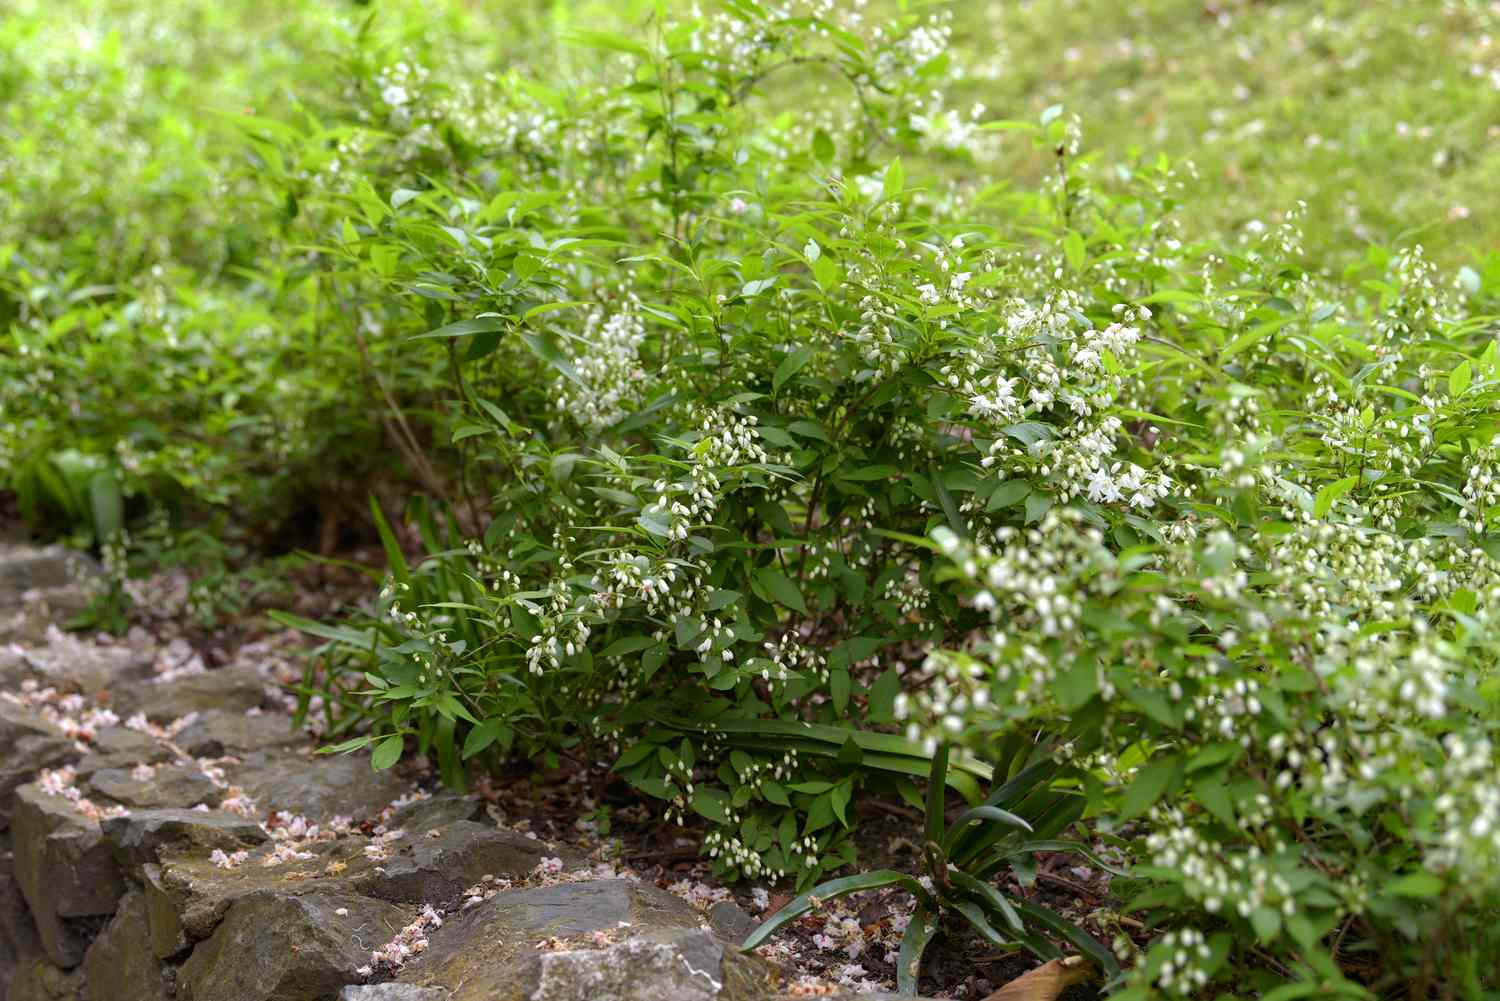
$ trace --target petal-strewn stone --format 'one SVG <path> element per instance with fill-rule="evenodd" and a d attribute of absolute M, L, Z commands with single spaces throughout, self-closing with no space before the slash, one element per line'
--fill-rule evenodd
<path fill-rule="evenodd" d="M 310 744 L 310 736 L 291 727 L 291 720 L 285 715 L 267 713 L 256 715 L 216 711 L 203 714 L 176 737 L 175 743 L 190 754 L 199 757 L 212 757 L 269 749 L 295 747 Z"/>
<path fill-rule="evenodd" d="M 375 985 L 357 985 L 345 987 L 339 996 L 339 1001 L 448 1001 L 450 994 L 446 989 L 434 987 L 423 987 L 394 983 Z"/>
<path fill-rule="evenodd" d="M 197 946 L 180 971 L 177 996 L 184 1001 L 323 1001 L 358 977 L 357 969 L 370 962 L 370 950 L 394 938 L 416 911 L 350 894 L 317 892 L 295 897 L 266 892 L 235 902 L 211 937 Z"/>
<path fill-rule="evenodd" d="M 729 949 L 708 931 L 693 929 L 660 929 L 641 933 L 608 947 L 539 952 L 529 958 L 506 990 L 491 996 L 491 1001 L 662 1001 L 746 1001 L 768 998 L 773 979 L 770 969 L 761 961 Z"/>
<path fill-rule="evenodd" d="M 376 772 L 371 769 L 368 757 L 351 755 L 309 756 L 265 752 L 246 756 L 242 765 L 232 770 L 231 781 L 241 786 L 263 811 L 276 810 L 320 821 L 340 814 L 358 820 L 371 819 L 407 790 L 401 781 L 389 771 Z"/>
<path fill-rule="evenodd" d="M 175 808 L 133 811 L 130 815 L 105 820 L 101 827 L 122 865 L 132 868 L 156 861 L 162 849 L 168 846 L 198 849 L 206 855 L 216 849 L 230 851 L 267 841 L 267 836 L 258 825 L 237 815 L 220 811 L 203 811 Z"/>
<path fill-rule="evenodd" d="M 22 785 L 32 780 L 39 769 L 56 767 L 77 756 L 76 744 L 39 715 L 25 708 L 0 699 L 0 831 L 8 828 L 14 807 L 15 792 Z"/>
<path fill-rule="evenodd" d="M 171 764 L 158 767 L 148 776 L 138 776 L 134 771 L 121 768 L 108 768 L 97 771 L 87 781 L 92 794 L 96 794 L 135 809 L 186 808 L 200 804 L 217 805 L 223 794 L 208 777 L 196 767 Z"/>
<path fill-rule="evenodd" d="M 225 668 L 165 681 L 149 680 L 123 686 L 116 691 L 112 707 L 124 719 L 140 711 L 153 722 L 164 723 L 195 713 L 218 711 L 242 713 L 247 710 L 261 706 L 265 697 L 263 681 L 255 670 L 244 668 Z"/>
<path fill-rule="evenodd" d="M 458 821 L 441 828 L 433 828 L 424 833 L 411 832 L 379 870 L 369 872 L 354 882 L 357 892 L 396 902 L 427 903 L 443 906 L 456 905 L 464 890 L 488 875 L 513 878 L 531 874 L 543 857 L 556 854 L 544 843 L 513 831 L 467 821 Z"/>
<path fill-rule="evenodd" d="M 399 977 L 400 982 L 423 986 L 443 986 L 452 991 L 454 1001 L 497 1001 L 517 996 L 518 974 L 535 952 L 534 943 L 547 937 L 567 938 L 600 932 L 637 934 L 666 930 L 698 930 L 698 914 L 684 901 L 653 886 L 616 878 L 504 892 L 452 919 L 431 935 L 428 950 Z M 661 1001 L 671 995 L 658 995 L 653 1001 Z"/>

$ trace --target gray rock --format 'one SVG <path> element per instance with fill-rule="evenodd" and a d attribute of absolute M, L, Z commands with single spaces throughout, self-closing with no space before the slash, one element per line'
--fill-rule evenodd
<path fill-rule="evenodd" d="M 163 960 L 174 958 L 186 951 L 191 945 L 174 899 L 168 892 L 162 881 L 161 870 L 156 864 L 142 865 L 140 874 L 146 908 L 151 950 L 156 957 Z"/>
<path fill-rule="evenodd" d="M 422 833 L 412 831 L 378 871 L 371 871 L 353 882 L 356 892 L 395 902 L 428 903 L 446 907 L 457 904 L 465 889 L 480 882 L 486 875 L 517 878 L 533 872 L 542 858 L 555 853 L 544 843 L 515 832 L 463 820 Z"/>
<path fill-rule="evenodd" d="M 61 546 L 36 547 L 23 545 L 0 544 L 0 607 L 10 607 L 20 604 L 26 592 L 39 589 L 66 588 L 87 577 L 98 573 L 97 563 L 85 555 L 68 550 Z"/>
<path fill-rule="evenodd" d="M 377 985 L 362 985 L 346 986 L 339 995 L 339 1001 L 448 1001 L 450 994 L 446 989 L 438 987 L 423 987 L 394 983 L 386 983 Z"/>
<path fill-rule="evenodd" d="M 350 894 L 318 892 L 295 897 L 263 892 L 236 902 L 210 938 L 199 944 L 181 968 L 177 996 L 184 1001 L 322 1001 L 358 978 L 357 968 L 370 962 L 370 951 L 395 937 L 416 911 Z"/>
<path fill-rule="evenodd" d="M 114 709 L 123 718 L 128 718 L 137 712 L 144 712 L 152 722 L 167 722 L 195 713 L 215 711 L 238 713 L 261 706 L 265 696 L 263 683 L 258 673 L 251 668 L 225 668 L 165 681 L 147 680 L 124 686 L 119 689 L 114 699 Z"/>
<path fill-rule="evenodd" d="M 93 752 L 97 754 L 130 756 L 138 762 L 144 761 L 151 755 L 166 752 L 157 740 L 148 734 L 121 726 L 103 728 L 96 733 L 92 746 Z"/>
<path fill-rule="evenodd" d="M 714 904 L 710 909 L 708 915 L 709 926 L 718 935 L 729 942 L 742 943 L 758 923 L 732 900 L 725 900 Z"/>
<path fill-rule="evenodd" d="M 14 807 L 15 792 L 22 785 L 32 780 L 39 769 L 57 767 L 77 755 L 75 744 L 39 715 L 23 707 L 0 700 L 0 832 L 8 828 Z"/>
<path fill-rule="evenodd" d="M 765 962 L 730 949 L 706 930 L 678 928 L 648 931 L 607 947 L 541 952 L 530 957 L 505 991 L 490 996 L 495 1001 L 575 1001 L 592 998 L 601 1001 L 716 1001 L 723 998 L 738 1001 L 771 997 L 772 971 Z"/>
<path fill-rule="evenodd" d="M 363 853 L 369 842 L 366 838 L 354 836 L 301 845 L 315 858 L 268 866 L 264 864 L 275 849 L 269 844 L 248 849 L 249 855 L 242 863 L 229 868 L 218 867 L 202 849 L 163 849 L 160 853 L 158 886 L 170 903 L 188 940 L 196 941 L 208 937 L 233 904 L 248 897 L 270 893 L 282 896 L 329 892 L 354 893 L 350 883 L 373 872 L 378 865 Z"/>
<path fill-rule="evenodd" d="M 63 919 L 111 914 L 124 891 L 123 878 L 98 824 L 79 813 L 66 798 L 49 795 L 33 784 L 21 787 L 16 793 L 16 810 L 12 820 L 16 878 L 31 911 L 46 955 L 58 967 L 71 968 L 81 960 L 83 943 Z"/>
<path fill-rule="evenodd" d="M 138 890 L 125 895 L 111 921 L 88 949 L 82 967 L 85 979 L 84 995 L 87 1001 L 167 1001 L 168 996 L 163 967 L 152 951 L 144 896 Z"/>
<path fill-rule="evenodd" d="M 292 728 L 290 717 L 276 713 L 255 715 L 227 712 L 212 712 L 204 714 L 176 737 L 176 744 L 195 757 L 214 757 L 251 751 L 293 747 L 310 743 L 308 735 Z"/>
<path fill-rule="evenodd" d="M 161 765 L 150 778 L 136 778 L 132 772 L 121 768 L 108 768 L 97 771 L 88 779 L 89 788 L 95 793 L 135 809 L 188 808 L 203 802 L 214 807 L 222 798 L 222 794 L 212 781 L 197 768 L 178 764 Z"/>
<path fill-rule="evenodd" d="M 484 801 L 474 796 L 465 796 L 447 792 L 441 792 L 428 798 L 407 804 L 395 812 L 388 826 L 415 831 L 422 831 L 444 827 L 458 821 L 484 821 L 486 814 Z"/>
<path fill-rule="evenodd" d="M 429 948 L 403 971 L 399 982 L 422 986 L 445 986 L 452 991 L 454 1001 L 496 1001 L 527 995 L 517 993 L 519 970 L 536 955 L 533 943 L 550 935 L 564 939 L 599 932 L 617 933 L 628 923 L 631 935 L 670 930 L 695 930 L 700 926 L 697 914 L 685 901 L 651 885 L 624 880 L 600 880 L 502 892 L 464 913 L 450 918 L 442 927 L 429 935 Z M 659 995 L 652 1001 L 662 1001 L 671 995 Z"/>
<path fill-rule="evenodd" d="M 91 697 L 112 692 L 119 686 L 139 682 L 150 675 L 153 660 L 150 653 L 125 646 L 102 646 L 68 636 L 24 652 L 23 661 L 28 674 L 43 683 L 63 691 L 82 693 Z"/>
<path fill-rule="evenodd" d="M 87 778 L 98 771 L 109 768 L 129 769 L 140 763 L 156 764 L 172 758 L 171 750 L 147 734 L 121 727 L 110 727 L 99 731 L 92 743 L 92 749 L 75 766 L 75 770 L 80 777 Z"/>
<path fill-rule="evenodd" d="M 373 772 L 367 755 L 331 755 L 310 757 L 270 752 L 247 755 L 242 765 L 233 770 L 231 782 L 240 786 L 263 809 L 302 815 L 318 822 L 341 814 L 360 820 L 372 818 L 408 790 L 391 771 Z"/>
<path fill-rule="evenodd" d="M 0 998 L 10 997 L 9 986 L 19 968 L 35 958 L 41 956 L 41 948 L 35 927 L 18 884 L 14 879 L 13 855 L 8 851 L 0 854 Z"/>
<path fill-rule="evenodd" d="M 82 970 L 63 970 L 51 964 L 44 957 L 32 957 L 23 963 L 10 983 L 6 1001 L 86 1001 L 84 994 L 84 975 Z"/>
<path fill-rule="evenodd" d="M 229 812 L 166 808 L 134 811 L 127 816 L 111 818 L 103 822 L 102 830 L 121 864 L 129 869 L 155 862 L 164 848 L 171 846 L 196 849 L 206 855 L 216 848 L 230 852 L 269 840 L 259 825 Z"/>

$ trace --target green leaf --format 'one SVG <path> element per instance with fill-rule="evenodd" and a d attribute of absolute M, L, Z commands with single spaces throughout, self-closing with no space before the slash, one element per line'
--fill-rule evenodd
<path fill-rule="evenodd" d="M 838 668 L 830 671 L 829 682 L 830 695 L 835 711 L 842 715 L 847 708 L 851 691 L 851 681 L 849 672 L 847 668 Z"/>
<path fill-rule="evenodd" d="M 1120 965 L 1110 949 L 1076 924 L 1048 909 L 1018 899 L 1013 904 L 1027 922 L 1042 925 L 1071 943 L 1095 962 L 1108 978 L 1120 972 Z"/>
<path fill-rule="evenodd" d="M 950 848 L 955 844 L 958 837 L 967 832 L 970 825 L 990 821 L 1029 832 L 1033 830 L 1032 825 L 1023 818 L 1011 812 L 995 806 L 981 805 L 966 811 L 955 820 L 943 841 L 945 850 Z"/>
<path fill-rule="evenodd" d="M 1128 820 L 1145 813 L 1181 776 L 1183 769 L 1182 757 L 1177 754 L 1169 754 L 1155 759 L 1139 770 L 1121 802 L 1119 814 L 1121 820 Z"/>
<path fill-rule="evenodd" d="M 1075 272 L 1079 272 L 1083 270 L 1086 260 L 1086 250 L 1083 238 L 1077 231 L 1068 231 L 1063 240 L 1063 251 L 1070 268 Z"/>
<path fill-rule="evenodd" d="M 399 544 L 386 519 L 377 498 L 371 493 L 370 500 L 371 513 L 386 556 L 388 565 L 393 577 L 400 583 L 409 583 L 410 579 L 409 569 Z"/>
<path fill-rule="evenodd" d="M 1448 383 L 1450 395 L 1455 397 L 1461 395 L 1471 385 L 1473 377 L 1473 370 L 1472 363 L 1466 359 L 1451 371 Z"/>
<path fill-rule="evenodd" d="M 1293 1001 L 1325 992 L 1322 983 L 1315 981 L 1305 981 L 1297 983 L 1281 985 L 1262 995 L 1260 1001 Z"/>
<path fill-rule="evenodd" d="M 870 687 L 868 695 L 867 714 L 871 723 L 887 723 L 893 721 L 895 700 L 900 691 L 900 677 L 894 665 L 882 673 Z"/>
<path fill-rule="evenodd" d="M 1072 712 L 1083 706 L 1097 693 L 1099 685 L 1099 673 L 1097 665 L 1091 657 L 1079 657 L 1067 670 L 1059 674 L 1054 684 L 1053 689 L 1060 708 L 1067 712 Z"/>
<path fill-rule="evenodd" d="M 123 500 L 118 482 L 111 471 L 101 470 L 93 475 L 89 484 L 90 509 L 96 538 L 102 542 L 115 538 L 122 531 L 124 524 Z"/>
<path fill-rule="evenodd" d="M 882 190 L 882 200 L 888 201 L 900 196 L 904 189 L 904 169 L 899 157 L 889 163 L 884 175 Z"/>
<path fill-rule="evenodd" d="M 939 928 L 939 923 L 927 907 L 919 905 L 911 917 L 900 946 L 897 965 L 897 993 L 912 995 L 917 993 L 922 956 Z"/>
<path fill-rule="evenodd" d="M 1323 518 L 1330 510 L 1334 502 L 1354 488 L 1359 481 L 1358 477 L 1351 476 L 1326 485 L 1318 490 L 1315 498 L 1314 509 L 1314 517 Z"/>
<path fill-rule="evenodd" d="M 808 614 L 808 609 L 801 592 L 796 583 L 784 573 L 773 567 L 766 567 L 757 571 L 754 578 L 758 589 L 768 598 L 803 614 Z"/>
<path fill-rule="evenodd" d="M 422 334 L 412 335 L 409 339 L 457 338 L 489 333 L 499 333 L 510 329 L 510 323 L 507 318 L 496 316 L 488 316 L 460 321 L 440 327 Z"/>
<path fill-rule="evenodd" d="M 778 392 L 783 385 L 815 356 L 816 348 L 811 345 L 806 345 L 789 353 L 780 364 L 773 375 L 773 393 Z"/>
<path fill-rule="evenodd" d="M 393 766 L 400 758 L 404 747 L 404 738 L 398 734 L 381 739 L 376 746 L 371 758 L 372 768 L 377 771 L 386 770 Z"/>
<path fill-rule="evenodd" d="M 1012 903 L 995 887 L 960 870 L 950 873 L 950 879 L 955 885 L 982 901 L 988 909 L 1001 915 L 1005 923 L 1016 933 L 1024 930 L 1023 922 Z"/>
<path fill-rule="evenodd" d="M 462 751 L 462 758 L 466 760 L 481 752 L 495 742 L 500 736 L 505 727 L 499 720 L 488 720 L 478 726 L 471 728 L 466 737 Z"/>
<path fill-rule="evenodd" d="M 950 527 L 954 532 L 962 538 L 968 538 L 967 527 L 951 494 L 938 471 L 935 464 L 930 464 L 929 469 L 933 486 Z"/>
<path fill-rule="evenodd" d="M 693 793 L 692 805 L 694 810 L 702 816 L 717 823 L 724 824 L 729 822 L 725 796 L 719 790 L 704 786 L 698 786 Z"/>
<path fill-rule="evenodd" d="M 1053 506 L 1055 502 L 1051 495 L 1043 493 L 1030 493 L 1025 500 L 1025 519 L 1028 524 L 1040 521 Z"/>
<path fill-rule="evenodd" d="M 628 54 L 647 61 L 653 56 L 650 48 L 624 35 L 594 30 L 576 30 L 563 35 L 564 42 L 578 46 Z"/>
<path fill-rule="evenodd" d="M 636 635 L 619 638 L 606 647 L 599 656 L 604 657 L 620 656 L 646 649 L 654 645 L 656 641 L 653 637 L 645 635 Z"/>
<path fill-rule="evenodd" d="M 1030 486 L 1025 480 L 1011 480 L 1002 483 L 991 493 L 986 506 L 987 512 L 993 512 L 1018 503 L 1030 493 Z"/>
<path fill-rule="evenodd" d="M 1227 826 L 1233 828 L 1238 824 L 1233 804 L 1227 785 L 1223 779 L 1217 776 L 1212 776 L 1193 785 L 1193 794 L 1201 805 L 1216 819 Z"/>
<path fill-rule="evenodd" d="M 930 768 L 925 817 L 925 831 L 927 840 L 935 844 L 944 842 L 945 826 L 946 775 L 948 769 L 949 745 L 944 742 L 939 744 L 933 755 Z"/>
<path fill-rule="evenodd" d="M 1430 898 L 1440 894 L 1444 887 L 1443 881 L 1436 875 L 1425 871 L 1415 871 L 1399 877 L 1385 885 L 1384 893 L 1388 895 L 1416 898 Z"/>
<path fill-rule="evenodd" d="M 824 129 L 818 128 L 814 134 L 812 148 L 815 159 L 826 165 L 834 161 L 836 154 L 836 150 L 832 139 Z"/>
<path fill-rule="evenodd" d="M 1040 441 L 1053 438 L 1055 434 L 1054 428 L 1050 425 L 1036 421 L 1024 421 L 1006 426 L 1001 430 L 1007 435 L 1019 441 L 1028 448 Z"/>
<path fill-rule="evenodd" d="M 527 331 L 520 334 L 520 338 L 534 356 L 547 364 L 570 381 L 584 388 L 588 388 L 578 374 L 571 361 L 551 340 L 536 332 Z"/>
<path fill-rule="evenodd" d="M 973 928 L 987 941 L 992 945 L 1001 948 L 1007 948 L 1011 943 L 1006 939 L 995 929 L 986 916 L 983 908 L 975 902 L 960 900 L 952 904 L 953 909 L 966 919 Z"/>
<path fill-rule="evenodd" d="M 1254 908 L 1250 916 L 1250 922 L 1261 944 L 1267 944 L 1273 940 L 1279 935 L 1281 928 L 1281 916 L 1279 911 L 1274 908 L 1265 905 Z"/>
<path fill-rule="evenodd" d="M 267 613 L 268 617 L 284 627 L 294 629 L 359 650 L 368 650 L 372 647 L 373 634 L 368 630 L 359 630 L 346 626 L 330 625 L 278 610 L 272 610 Z"/>

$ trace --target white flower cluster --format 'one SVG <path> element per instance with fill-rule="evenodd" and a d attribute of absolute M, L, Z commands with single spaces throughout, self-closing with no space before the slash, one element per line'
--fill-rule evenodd
<path fill-rule="evenodd" d="M 1155 970 L 1154 983 L 1162 992 L 1185 998 L 1196 996 L 1208 982 L 1208 974 L 1204 966 L 1213 954 L 1201 931 L 1193 928 L 1180 928 L 1165 932 L 1151 949 L 1152 966 Z"/>
<path fill-rule="evenodd" d="M 555 383 L 556 403 L 559 412 L 588 427 L 602 429 L 617 423 L 628 415 L 648 389 L 647 375 L 638 355 L 647 334 L 635 300 L 629 297 L 620 307 L 610 313 L 597 308 L 589 312 L 579 339 L 581 346 L 572 356 L 573 377 L 559 377 Z"/>
<path fill-rule="evenodd" d="M 1482 533 L 1497 523 L 1496 515 L 1500 508 L 1500 435 L 1497 435 L 1490 443 L 1465 456 L 1463 461 L 1465 477 L 1462 493 L 1465 503 L 1459 514 L 1460 522 L 1476 533 Z"/>

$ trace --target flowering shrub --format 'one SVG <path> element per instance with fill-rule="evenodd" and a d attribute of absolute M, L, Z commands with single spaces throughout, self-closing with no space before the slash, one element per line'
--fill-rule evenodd
<path fill-rule="evenodd" d="M 1372 254 L 1345 279 L 1305 269 L 1298 208 L 1234 246 L 1189 245 L 1174 235 L 1175 172 L 1156 162 L 1107 185 L 1079 165 L 1079 123 L 1053 108 L 1038 123 L 979 122 L 975 131 L 1029 134 L 1060 169 L 1033 197 L 913 186 L 882 145 L 920 139 L 910 91 L 941 70 L 916 31 L 861 39 L 836 23 L 768 15 L 750 3 L 645 40 L 589 34 L 580 41 L 619 55 L 617 88 L 587 95 L 497 79 L 481 103 L 492 126 L 475 141 L 489 172 L 478 192 L 415 179 L 383 199 L 360 187 L 308 211 L 354 210 L 339 226 L 340 278 L 385 336 L 403 329 L 447 358 L 456 398 L 446 423 L 468 487 L 444 525 L 424 507 L 429 558 L 411 567 L 392 546 L 393 574 L 370 621 L 355 631 L 316 626 L 340 648 L 313 685 L 340 730 L 368 718 L 377 766 L 393 764 L 413 734 L 459 783 L 468 757 L 600 747 L 637 789 L 711 822 L 704 846 L 724 873 L 810 882 L 849 860 L 850 801 L 877 786 L 917 799 L 911 780 L 939 740 L 973 750 L 952 786 L 973 801 L 996 741 L 1021 728 L 1053 733 L 1096 826 L 1132 839 L 1141 907 L 1164 932 L 1121 976 L 1133 997 L 1288 982 L 1357 997 L 1390 981 L 1485 983 L 1478 957 L 1495 905 L 1493 645 L 1486 612 L 1493 589 L 1494 326 L 1467 303 L 1483 291 L 1440 277 L 1418 248 Z M 833 67 L 865 112 L 845 128 L 759 113 L 778 72 Z M 421 327 L 383 291 L 395 284 L 420 301 Z M 874 732 L 898 715 L 911 721 L 907 740 Z M 457 120 L 402 100 L 401 114 Z"/>
<path fill-rule="evenodd" d="M 1318 278 L 1284 266 L 1274 255 L 1295 246 L 1294 230 L 1283 245 L 1148 298 L 1173 305 L 1151 324 L 1170 347 L 1122 402 L 1151 416 L 1135 447 L 1159 462 L 1150 474 L 1125 461 L 1070 476 L 1047 512 L 1026 526 L 973 520 L 935 533 L 972 607 L 987 609 L 992 627 L 927 661 L 930 683 L 899 707 L 915 735 L 982 747 L 1013 728 L 1066 734 L 1064 757 L 1078 773 L 1099 826 L 1133 838 L 1139 894 L 1129 903 L 1169 930 L 1138 958 L 1122 997 L 1196 996 L 1210 986 L 1268 989 L 1291 973 L 1325 996 L 1366 996 L 1402 983 L 1418 998 L 1443 984 L 1475 998 L 1493 984 L 1494 917 L 1500 902 L 1500 805 L 1494 783 L 1500 685 L 1494 616 L 1500 583 L 1489 480 L 1496 432 L 1497 350 L 1493 320 L 1469 316 L 1416 251 L 1395 256 L 1361 314 Z M 1035 493 L 1038 473 L 1058 468 L 1068 435 L 1053 434 L 1014 454 Z M 1158 471 L 1171 486 L 1150 497 L 1139 487 Z"/>
<path fill-rule="evenodd" d="M 303 42 L 262 46 L 215 94 L 225 125 L 153 115 L 189 80 L 147 51 L 199 51 L 187 19 L 61 44 L 35 4 L 0 30 L 0 134 L 23 150 L 2 177 L 19 210 L 0 224 L 1 377 L 0 474 L 28 514 L 103 544 L 117 605 L 145 509 L 212 510 L 224 526 L 271 526 L 314 498 L 354 521 L 339 495 L 395 484 L 421 494 L 391 525 L 377 504 L 367 522 L 385 541 L 390 575 L 366 609 L 341 624 L 289 621 L 328 641 L 300 693 L 340 749 L 369 748 L 377 768 L 429 752 L 450 784 L 512 755 L 607 765 L 680 823 L 694 817 L 720 874 L 808 887 L 851 862 L 858 799 L 879 792 L 927 810 L 946 852 L 983 885 L 923 898 L 935 921 L 1027 862 L 944 826 L 944 789 L 920 791 L 934 756 L 954 752 L 941 782 L 972 810 L 1007 787 L 1016 742 L 1045 750 L 1050 841 L 1076 822 L 1128 852 L 1127 916 L 1098 912 L 1090 929 L 1141 928 L 1116 940 L 1121 996 L 1463 996 L 1493 991 L 1500 811 L 1495 791 L 1497 514 L 1500 498 L 1495 259 L 1447 273 L 1415 244 L 1310 262 L 1301 204 L 1216 234 L 1178 204 L 1197 181 L 1191 164 L 1083 147 L 1086 120 L 1055 104 L 1037 116 L 954 99 L 993 83 L 996 62 L 963 66 L 951 18 L 826 0 L 726 0 L 706 13 L 653 4 L 628 32 L 572 31 L 569 47 L 497 53 L 458 9 L 348 24 L 331 12 Z M 120 138 L 116 182 L 65 156 L 70 129 Z M 1059 943 L 981 911 L 981 928 L 1045 954 Z M 1016 185 L 989 175 L 1000 155 L 1038 180 Z M 205 10 L 206 23 L 235 40 L 249 27 Z M 88 24 L 110 24 L 110 0 L 90 0 Z"/>

